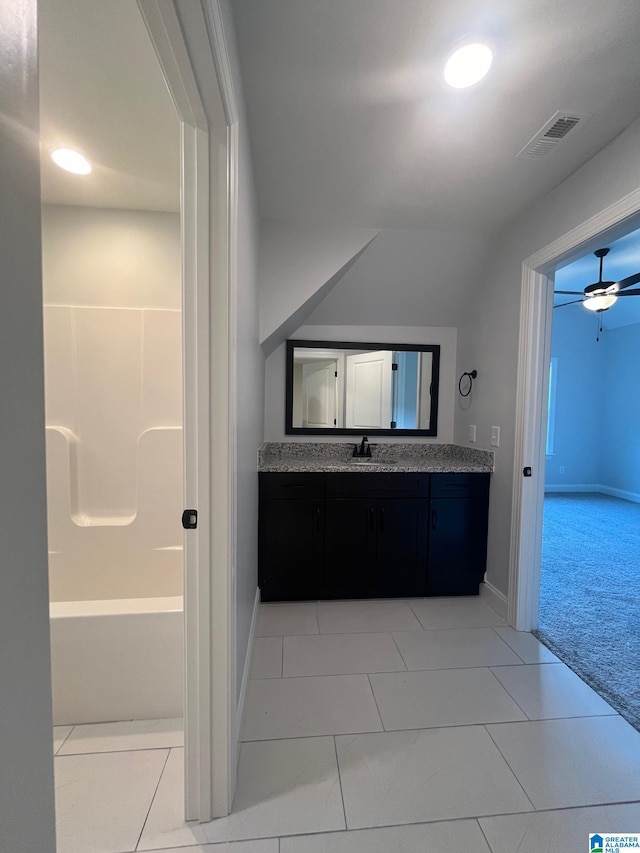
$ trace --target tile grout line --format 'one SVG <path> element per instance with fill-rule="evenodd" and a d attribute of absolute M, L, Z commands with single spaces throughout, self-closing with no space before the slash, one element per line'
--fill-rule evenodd
<path fill-rule="evenodd" d="M 405 667 L 405 671 L 409 671 L 408 668 L 407 664 L 403 656 L 399 646 L 393 632 L 389 632 L 392 639 L 396 648 Z"/>
<path fill-rule="evenodd" d="M 167 752 L 166 758 L 161 770 L 152 796 L 150 800 L 148 808 L 142 824 L 138 838 L 136 842 L 134 850 L 137 851 L 138 849 L 154 802 L 170 756 L 173 748 L 169 748 Z"/>
<path fill-rule="evenodd" d="M 520 816 L 542 815 L 549 813 L 569 812 L 582 810 L 595 809 L 611 806 L 640 805 L 640 800 L 627 800 L 611 803 L 600 803 L 512 812 L 483 814 L 463 817 L 452 817 L 393 824 L 382 824 L 342 829 L 332 829 L 316 830 L 309 832 L 296 832 L 279 836 L 256 836 L 248 838 L 214 842 L 204 842 L 204 847 L 211 847 L 213 853 L 216 847 L 222 848 L 226 845 L 235 845 L 261 841 L 277 840 L 280 847 L 282 839 L 306 839 L 314 836 L 329 835 L 337 835 L 341 833 L 356 833 L 387 829 L 400 829 L 406 827 L 415 827 L 428 826 L 432 824 L 441 824 L 465 822 L 479 822 L 484 819 L 509 818 Z M 143 853 L 161 853 L 166 850 L 184 849 L 186 853 L 194 849 L 193 845 L 181 846 L 179 848 L 171 847 L 154 848 Z M 127 853 L 136 853 L 136 851 L 127 851 Z M 491 844 L 488 848 L 492 851 Z"/>
<path fill-rule="evenodd" d="M 337 749 L 337 744 L 336 737 L 334 734 L 333 738 L 334 746 L 334 751 L 338 776 L 338 780 L 341 796 L 342 810 L 343 808 L 344 825 L 345 829 L 342 831 L 349 831 L 346 814 L 346 809 L 344 799 L 344 793 L 342 784 L 340 766 Z"/>
<path fill-rule="evenodd" d="M 494 745 L 505 762 L 529 803 L 531 804 L 533 811 L 537 811 L 536 807 L 526 791 L 522 783 L 497 743 L 489 730 L 488 725 L 490 724 L 484 724 L 483 727 Z"/>
<path fill-rule="evenodd" d="M 420 625 L 423 631 L 426 630 L 424 625 L 421 620 L 419 616 L 414 609 L 411 603 L 412 602 L 407 602 L 410 609 L 416 619 Z"/>
<path fill-rule="evenodd" d="M 381 829 L 395 829 L 407 827 L 417 827 L 438 824 L 465 822 L 478 822 L 483 819 L 510 818 L 520 816 L 544 815 L 546 813 L 554 813 L 587 809 L 595 809 L 609 806 L 630 805 L 640 805 L 640 800 L 629 800 L 612 803 L 600 803 L 551 808 L 523 810 L 515 812 L 493 813 L 488 814 L 441 818 L 421 821 L 414 821 L 392 824 L 380 824 L 342 829 L 333 829 L 315 830 L 308 832 L 296 832 L 279 836 L 260 836 L 224 842 L 213 842 L 208 845 L 214 847 L 232 844 L 240 844 L 255 841 L 277 840 L 280 842 L 284 839 L 303 839 L 315 836 L 349 833 L 354 834 Z M 159 853 L 169 849 L 173 851 L 175 847 L 169 848 L 156 848 L 143 853 Z M 192 848 L 187 846 L 183 848 L 186 853 Z"/>
<path fill-rule="evenodd" d="M 493 668 L 490 666 L 487 668 L 497 683 L 507 694 L 524 715 L 526 717 L 526 721 L 532 721 L 532 719 L 526 711 L 518 702 L 508 689 L 500 680 L 497 675 L 493 672 Z"/>
<path fill-rule="evenodd" d="M 152 752 L 160 750 L 167 750 L 183 748 L 183 744 L 175 746 L 170 746 L 166 745 L 153 747 L 145 746 L 122 749 L 110 749 L 91 751 L 87 751 L 60 754 L 58 753 L 53 757 L 60 758 L 75 757 L 87 755 L 105 755 L 120 754 L 140 752 Z"/>
<path fill-rule="evenodd" d="M 480 818 L 476 817 L 475 822 L 477 825 L 482 836 L 483 837 L 488 849 L 493 853 L 493 848 L 488 839 L 480 822 Z"/>
<path fill-rule="evenodd" d="M 68 740 L 70 736 L 76 727 L 76 725 L 72 725 L 69 731 L 62 741 L 58 748 L 54 753 L 54 757 L 57 756 Z"/>
<path fill-rule="evenodd" d="M 372 695 L 381 724 L 383 732 L 387 730 L 384 722 L 382 716 L 371 680 L 371 675 L 367 673 L 369 684 Z"/>
<path fill-rule="evenodd" d="M 491 626 L 493 631 L 498 638 L 521 660 L 523 664 L 527 663 L 509 643 L 497 632 L 496 627 L 505 627 L 503 626 Z"/>

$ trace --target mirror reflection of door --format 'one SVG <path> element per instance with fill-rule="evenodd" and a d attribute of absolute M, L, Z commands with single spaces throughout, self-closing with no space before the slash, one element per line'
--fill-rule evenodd
<path fill-rule="evenodd" d="M 432 401 L 432 376 L 433 354 L 430 352 L 420 352 L 418 376 L 418 427 L 421 429 L 430 429 L 430 424 Z"/>
<path fill-rule="evenodd" d="M 391 403 L 392 397 L 392 353 L 388 351 L 374 351 L 347 356 L 346 427 L 365 431 L 373 429 L 389 429 L 392 421 Z"/>
<path fill-rule="evenodd" d="M 337 426 L 337 360 L 332 360 L 307 363 L 302 365 L 302 427 L 333 428 Z"/>

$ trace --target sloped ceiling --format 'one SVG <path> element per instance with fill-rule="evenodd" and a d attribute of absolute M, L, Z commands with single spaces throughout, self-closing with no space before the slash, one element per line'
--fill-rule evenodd
<path fill-rule="evenodd" d="M 464 0 L 231 0 L 236 25 L 261 217 L 282 222 L 329 222 L 376 228 L 459 228 L 494 233 L 530 202 L 550 190 L 614 138 L 640 114 L 640 2 L 633 0 Z M 457 41 L 471 37 L 486 40 L 495 46 L 495 62 L 486 81 L 462 93 L 448 89 L 442 80 L 443 63 Z M 515 158 L 518 152 L 558 109 L 591 115 L 549 155 L 537 162 Z"/>

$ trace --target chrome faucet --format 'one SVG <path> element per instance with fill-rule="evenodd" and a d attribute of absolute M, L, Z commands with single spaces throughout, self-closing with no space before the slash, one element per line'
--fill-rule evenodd
<path fill-rule="evenodd" d="M 372 457 L 371 447 L 368 443 L 368 437 L 364 435 L 360 444 L 361 445 L 355 444 L 352 455 L 354 457 Z"/>

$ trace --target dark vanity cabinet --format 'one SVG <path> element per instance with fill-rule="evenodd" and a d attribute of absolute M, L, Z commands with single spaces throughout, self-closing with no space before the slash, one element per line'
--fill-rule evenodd
<path fill-rule="evenodd" d="M 324 597 L 332 598 L 351 597 L 388 597 L 426 594 L 426 570 L 427 540 L 426 535 L 428 474 L 335 473 L 327 477 L 327 487 L 324 584 Z"/>
<path fill-rule="evenodd" d="M 478 585 L 484 574 L 486 563 L 487 541 L 487 522 L 489 491 L 489 475 L 469 473 L 449 474 L 430 474 L 430 486 L 427 595 L 438 596 L 470 595 L 478 593 Z"/>
<path fill-rule="evenodd" d="M 259 538 L 259 582 L 263 601 L 307 600 L 318 598 L 318 579 L 322 573 L 324 565 L 325 512 L 325 475 L 309 473 L 298 475 L 276 473 L 260 475 Z"/>
<path fill-rule="evenodd" d="M 263 601 L 476 594 L 485 569 L 489 474 L 452 474 L 352 472 L 323 473 L 260 473 L 259 582 Z"/>

